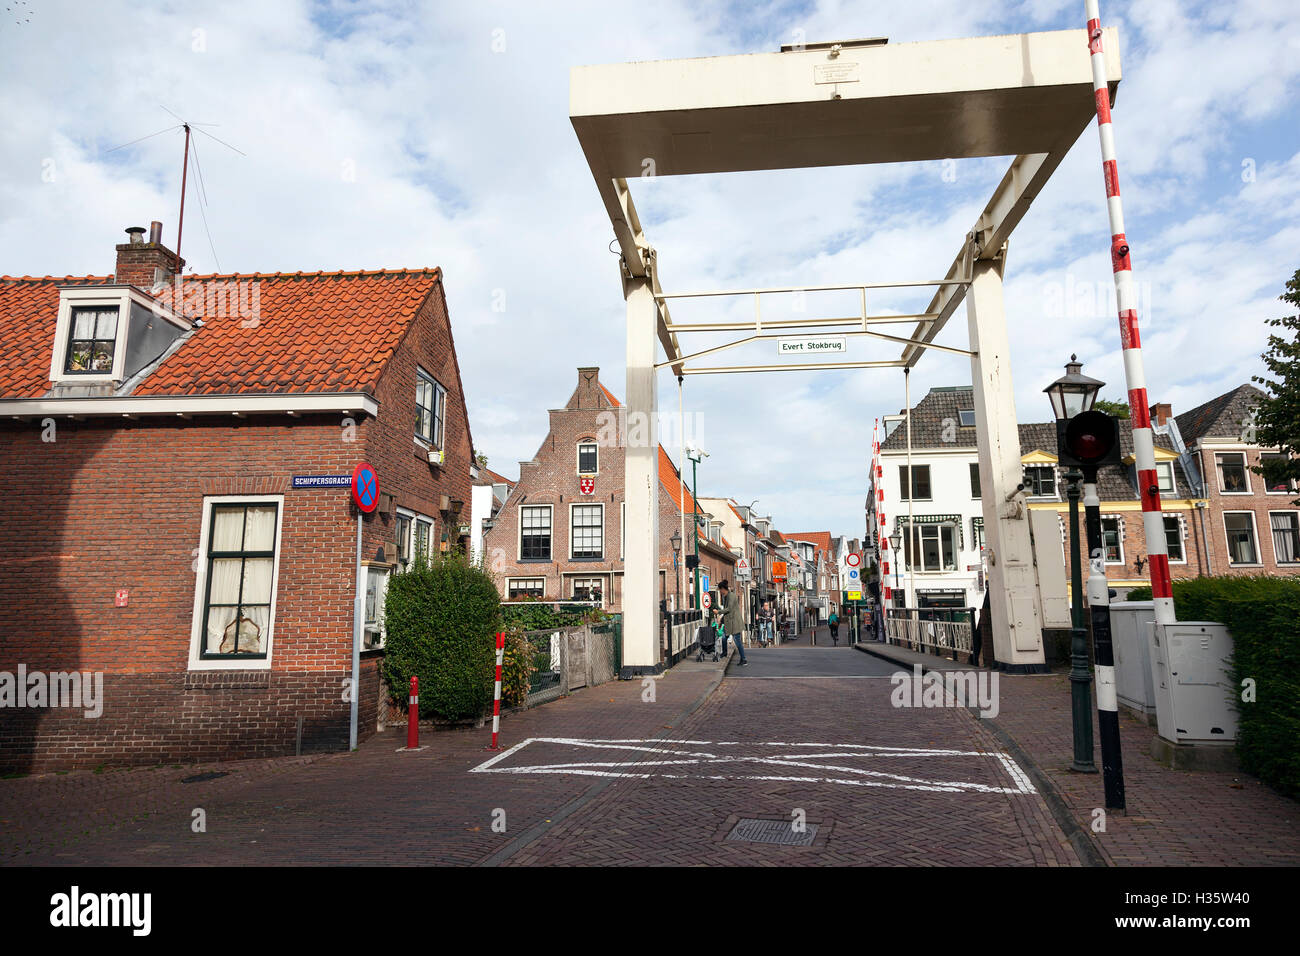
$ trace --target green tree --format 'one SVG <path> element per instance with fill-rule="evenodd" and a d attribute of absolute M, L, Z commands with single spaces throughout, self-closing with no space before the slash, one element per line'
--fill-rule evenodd
<path fill-rule="evenodd" d="M 1300 362 L 1300 313 L 1266 321 L 1269 326 L 1284 331 L 1269 336 L 1268 349 L 1261 357 L 1271 377 L 1252 376 L 1253 381 L 1262 385 L 1268 394 L 1256 411 L 1253 422 L 1256 441 L 1262 446 L 1280 448 L 1284 455 L 1252 469 L 1271 483 L 1288 480 L 1300 482 Z M 1300 269 L 1286 283 L 1286 291 L 1278 298 L 1292 307 L 1300 308 Z"/>
<path fill-rule="evenodd" d="M 1130 409 L 1127 403 L 1098 398 L 1094 404 L 1095 409 L 1106 413 L 1122 420 L 1128 420 L 1130 417 Z"/>

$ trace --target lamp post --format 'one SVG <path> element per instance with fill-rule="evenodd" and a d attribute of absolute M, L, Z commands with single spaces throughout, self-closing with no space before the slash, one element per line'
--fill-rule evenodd
<path fill-rule="evenodd" d="M 677 581 L 677 593 L 676 606 L 680 611 L 680 597 L 681 579 L 680 575 L 676 573 L 679 566 L 679 560 L 682 544 L 682 538 L 680 532 L 675 530 L 670 540 L 670 544 L 674 554 L 674 567 L 675 577 Z"/>
<path fill-rule="evenodd" d="M 699 544 L 699 520 L 697 470 L 698 464 L 709 455 L 697 446 L 689 446 L 686 450 L 687 457 L 692 461 L 692 483 L 693 513 L 692 518 L 695 564 L 694 574 L 693 601 L 692 606 L 697 609 L 701 606 L 700 593 Z"/>
<path fill-rule="evenodd" d="M 1065 474 L 1069 507 L 1069 532 L 1071 571 L 1071 684 L 1074 757 L 1071 770 L 1082 773 L 1096 773 L 1092 728 L 1091 673 L 1088 668 L 1088 657 L 1082 605 L 1082 571 L 1078 550 L 1078 508 L 1080 496 L 1079 483 L 1085 475 L 1071 466 Z M 1074 354 L 1066 365 L 1066 374 L 1046 388 L 1057 422 L 1065 422 L 1082 412 L 1091 410 L 1104 383 L 1081 374 L 1081 365 Z"/>
<path fill-rule="evenodd" d="M 900 559 L 902 539 L 900 530 L 895 530 L 888 538 L 891 550 L 894 565 L 895 579 L 895 592 L 899 591 L 900 567 Z"/>

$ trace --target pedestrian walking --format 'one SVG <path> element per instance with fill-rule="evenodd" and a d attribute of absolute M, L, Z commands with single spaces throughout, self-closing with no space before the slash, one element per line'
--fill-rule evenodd
<path fill-rule="evenodd" d="M 838 640 L 839 619 L 835 610 L 832 607 L 828 620 L 831 635 L 834 645 L 837 646 Z"/>
<path fill-rule="evenodd" d="M 747 666 L 747 661 L 742 641 L 743 617 L 738 597 L 730 592 L 729 583 L 725 578 L 718 586 L 721 607 L 723 635 L 722 642 L 722 653 L 725 659 L 726 653 L 726 642 L 729 635 L 734 642 L 740 657 L 740 666 Z"/>

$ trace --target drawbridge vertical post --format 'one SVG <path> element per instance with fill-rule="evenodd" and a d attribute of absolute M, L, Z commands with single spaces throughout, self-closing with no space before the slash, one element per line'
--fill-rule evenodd
<path fill-rule="evenodd" d="M 977 435 L 988 570 L 988 581 L 994 654 L 997 665 L 1010 671 L 1033 672 L 1046 669 L 1042 635 L 1035 599 L 1036 587 L 1027 510 L 1020 490 L 1022 471 L 1002 289 L 1003 251 L 996 260 L 979 259 L 973 263 L 972 280 L 966 297 Z"/>
<path fill-rule="evenodd" d="M 625 675 L 656 671 L 659 665 L 659 545 L 657 401 L 656 374 L 658 308 L 648 276 L 624 277 L 624 290 L 627 313 L 627 365 L 626 414 L 623 436 L 625 447 L 625 498 L 627 514 L 624 545 L 623 617 L 623 662 Z"/>

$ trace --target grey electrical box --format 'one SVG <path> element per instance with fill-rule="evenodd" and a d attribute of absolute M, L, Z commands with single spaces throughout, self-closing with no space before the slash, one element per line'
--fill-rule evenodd
<path fill-rule="evenodd" d="M 1239 689 L 1233 685 L 1229 662 L 1234 647 L 1226 625 L 1212 622 L 1182 622 L 1162 626 L 1153 622 L 1148 629 L 1159 735 L 1166 740 L 1175 743 L 1233 742 L 1237 734 L 1237 720 L 1234 701 L 1239 699 Z"/>
<path fill-rule="evenodd" d="M 1147 718 L 1156 715 L 1157 709 L 1148 631 L 1155 618 L 1153 601 L 1115 602 L 1110 605 L 1117 699 L 1131 710 Z"/>

